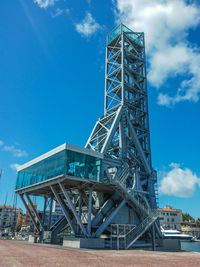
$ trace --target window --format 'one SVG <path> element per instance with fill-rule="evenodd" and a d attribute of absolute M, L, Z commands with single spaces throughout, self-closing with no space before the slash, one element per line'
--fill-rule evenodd
<path fill-rule="evenodd" d="M 88 178 L 94 180 L 100 181 L 100 165 L 101 167 L 100 161 L 99 159 L 88 155 L 68 150 L 67 152 L 66 167 L 66 174 L 73 176 L 84 178 Z"/>

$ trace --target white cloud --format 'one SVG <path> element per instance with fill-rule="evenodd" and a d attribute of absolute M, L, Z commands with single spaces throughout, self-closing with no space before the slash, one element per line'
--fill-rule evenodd
<path fill-rule="evenodd" d="M 196 102 L 199 100 L 200 86 L 200 51 L 193 45 L 189 42 L 188 37 L 189 30 L 193 29 L 200 24 L 200 7 L 194 1 L 178 0 L 117 0 L 114 2 L 116 5 L 116 15 L 118 23 L 122 21 L 122 22 L 135 31 L 145 31 L 146 46 L 149 62 L 149 67 L 148 78 L 150 83 L 157 88 L 165 84 L 168 78 L 181 77 L 182 81 L 178 87 L 174 96 L 170 96 L 167 94 L 160 93 L 158 97 L 158 104 L 167 106 L 175 104 L 182 101 L 191 101 Z"/>
<path fill-rule="evenodd" d="M 75 25 L 77 32 L 81 33 L 83 36 L 88 37 L 96 32 L 100 27 L 100 26 L 95 20 L 92 16 L 91 13 L 88 12 L 86 15 L 86 17 L 79 23 Z"/>
<path fill-rule="evenodd" d="M 10 168 L 15 171 L 17 171 L 17 170 L 20 165 L 16 163 L 12 163 L 14 164 L 10 164 Z"/>
<path fill-rule="evenodd" d="M 180 197 L 192 197 L 194 193 L 196 185 L 200 186 L 200 178 L 198 178 L 196 174 L 191 171 L 190 169 L 186 168 L 185 169 L 181 168 L 179 164 L 175 163 L 171 163 L 170 166 L 173 169 L 166 173 L 161 181 L 160 185 L 159 190 L 160 193 L 166 195 Z"/>
<path fill-rule="evenodd" d="M 65 14 L 69 14 L 70 10 L 71 9 L 65 8 L 67 9 L 63 9 L 57 8 L 55 13 L 53 15 L 52 13 L 52 18 L 55 18 L 61 15 Z"/>
<path fill-rule="evenodd" d="M 0 146 L 4 146 L 2 145 L 4 144 L 2 140 L 0 140 Z"/>
<path fill-rule="evenodd" d="M 53 6 L 55 4 L 55 0 L 34 0 L 34 3 L 38 4 L 40 8 L 46 8 L 50 6 Z"/>
<path fill-rule="evenodd" d="M 15 147 L 16 146 L 11 145 L 13 146 L 6 146 L 6 144 L 3 148 L 4 151 L 7 151 L 12 153 L 14 157 L 24 157 L 28 155 L 26 151 L 20 149 Z"/>

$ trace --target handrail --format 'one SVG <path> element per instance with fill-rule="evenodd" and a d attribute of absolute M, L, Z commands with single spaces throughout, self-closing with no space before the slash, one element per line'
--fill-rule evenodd
<path fill-rule="evenodd" d="M 156 210 L 153 210 L 151 214 L 143 220 L 141 224 L 137 225 L 139 226 L 135 228 L 130 231 L 128 235 L 127 233 L 126 240 L 126 248 L 130 247 L 131 246 L 133 242 L 137 240 L 136 238 L 138 237 L 139 238 L 143 233 L 143 229 L 144 231 L 147 226 L 149 228 L 151 225 L 157 218 L 159 214 L 160 213 Z"/>

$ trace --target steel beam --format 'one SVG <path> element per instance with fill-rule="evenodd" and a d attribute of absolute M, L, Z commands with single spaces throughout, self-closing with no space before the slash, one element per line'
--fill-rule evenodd
<path fill-rule="evenodd" d="M 77 222 L 79 225 L 84 235 L 86 236 L 88 235 L 84 226 L 83 225 L 80 217 L 76 211 L 76 210 L 66 190 L 62 184 L 60 182 L 59 185 L 64 195 L 64 196 L 66 199 L 69 206 L 77 221 Z"/>
<path fill-rule="evenodd" d="M 115 118 L 110 129 L 103 146 L 101 150 L 101 153 L 105 155 L 108 149 L 108 147 L 109 147 L 114 134 L 118 126 L 119 122 L 121 118 L 122 110 L 122 106 L 120 106 L 117 111 L 115 117 Z"/>
<path fill-rule="evenodd" d="M 44 197 L 44 204 L 43 211 L 42 222 L 43 226 L 44 224 L 46 213 L 47 199 L 48 198 Z"/>
<path fill-rule="evenodd" d="M 98 212 L 92 220 L 92 226 L 97 226 L 104 218 L 107 213 L 108 215 L 109 209 L 110 211 L 113 207 L 115 203 L 115 200 L 112 198 L 108 198 L 110 199 L 106 199 L 106 200 Z M 116 197 L 116 194 L 115 195 Z"/>
<path fill-rule="evenodd" d="M 34 206 L 33 205 L 33 204 L 28 194 L 26 192 L 25 195 L 27 198 L 32 210 L 40 225 L 43 230 L 43 225 L 41 220 Z"/>
<path fill-rule="evenodd" d="M 94 235 L 94 237 L 99 237 L 104 231 L 111 222 L 112 220 L 117 214 L 121 208 L 125 205 L 126 201 L 125 199 L 121 201 L 121 202 L 115 210 L 114 208 L 114 210 L 106 219 L 102 224 L 97 230 Z"/>
<path fill-rule="evenodd" d="M 54 187 L 55 186 L 50 186 L 51 189 L 54 195 L 62 210 L 65 217 L 71 228 L 73 233 L 75 234 L 76 233 L 75 229 L 74 224 L 71 219 L 69 214 L 64 205 L 64 204 L 61 199 L 59 195 Z"/>
<path fill-rule="evenodd" d="M 37 223 L 36 222 L 34 217 L 25 200 L 23 196 L 25 194 L 19 194 L 20 197 L 25 207 L 29 214 L 34 225 L 38 232 L 40 232 L 40 228 L 39 228 Z"/>
<path fill-rule="evenodd" d="M 87 228 L 88 236 L 91 236 L 91 222 L 92 208 L 92 190 L 89 190 L 89 194 L 88 209 L 88 223 Z"/>
<path fill-rule="evenodd" d="M 48 228 L 48 231 L 51 227 L 52 217 L 52 212 L 53 202 L 53 198 L 51 198 L 50 201 L 49 214 Z"/>
<path fill-rule="evenodd" d="M 152 250 L 155 251 L 156 249 L 155 235 L 155 223 L 153 223 L 152 226 Z"/>
<path fill-rule="evenodd" d="M 43 225 L 41 237 L 41 241 L 43 244 L 44 236 L 44 224 L 46 213 L 47 199 L 47 197 L 44 197 L 44 204 L 42 218 L 42 225 Z"/>
<path fill-rule="evenodd" d="M 141 159 L 144 165 L 146 172 L 150 175 L 152 171 L 148 163 L 142 148 L 137 136 L 137 135 L 133 126 L 132 123 L 131 123 L 127 113 L 126 114 L 127 122 L 128 122 L 131 132 L 131 133 L 133 137 L 133 141 L 141 157 Z"/>

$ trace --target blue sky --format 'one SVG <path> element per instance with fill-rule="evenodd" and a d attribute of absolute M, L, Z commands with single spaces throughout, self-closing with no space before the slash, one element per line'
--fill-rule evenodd
<path fill-rule="evenodd" d="M 198 207 L 200 199 L 200 178 L 199 159 L 200 143 L 199 139 L 200 125 L 200 102 L 199 98 L 200 86 L 200 8 L 198 1 L 170 0 L 122 0 L 80 1 L 65 0 L 20 0 L 12 2 L 3 0 L 0 4 L 0 117 L 0 167 L 3 171 L 2 178 L 0 182 L 0 204 L 4 203 L 8 191 L 7 204 L 12 204 L 16 177 L 16 164 L 22 164 L 43 153 L 65 142 L 84 146 L 97 118 L 103 114 L 104 86 L 105 39 L 107 34 L 121 21 L 133 30 L 145 32 L 147 61 L 150 123 L 153 166 L 158 171 L 160 188 L 160 207 L 169 204 L 186 212 L 197 218 L 200 214 Z"/>

